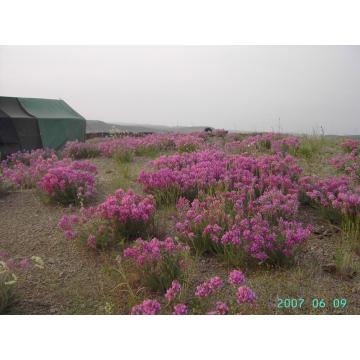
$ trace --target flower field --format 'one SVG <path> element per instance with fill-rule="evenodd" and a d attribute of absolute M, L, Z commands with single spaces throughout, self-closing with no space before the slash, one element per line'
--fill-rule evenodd
<path fill-rule="evenodd" d="M 240 314 L 360 314 L 360 142 L 353 139 L 319 136 L 293 136 L 275 133 L 257 134 L 240 134 L 217 130 L 212 132 L 184 134 L 167 133 L 99 139 L 84 143 L 68 142 L 62 152 L 43 150 L 13 154 L 0 164 L 0 311 L 4 313 L 49 314 L 123 314 L 146 315 L 160 314 L 177 315 L 206 314 L 215 315 Z M 335 306 L 334 299 L 346 299 L 346 306 Z M 290 299 L 289 303 L 298 305 L 281 306 L 283 299 Z M 325 306 L 313 306 L 322 299 Z"/>

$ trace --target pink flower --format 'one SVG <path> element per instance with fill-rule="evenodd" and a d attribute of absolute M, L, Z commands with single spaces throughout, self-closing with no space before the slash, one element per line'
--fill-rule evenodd
<path fill-rule="evenodd" d="M 216 304 L 216 308 L 215 310 L 208 313 L 208 315 L 226 315 L 228 312 L 229 311 L 228 307 L 225 302 L 218 301 Z"/>
<path fill-rule="evenodd" d="M 169 302 L 173 301 L 180 291 L 181 290 L 181 286 L 179 282 L 180 281 L 174 280 L 172 283 L 171 287 L 166 291 L 165 297 L 168 301 Z"/>
<path fill-rule="evenodd" d="M 230 284 L 237 285 L 241 285 L 245 283 L 245 276 L 241 271 L 237 270 L 234 270 L 230 272 L 228 280 Z"/>
<path fill-rule="evenodd" d="M 136 305 L 132 308 L 131 313 L 133 315 L 154 315 L 158 314 L 161 309 L 161 306 L 159 302 L 155 300 L 147 299 L 148 300 L 144 300 L 142 304 Z"/>
<path fill-rule="evenodd" d="M 220 277 L 216 276 L 205 282 L 197 286 L 195 293 L 195 296 L 202 298 L 211 295 L 223 286 L 223 283 Z"/>
<path fill-rule="evenodd" d="M 91 248 L 96 249 L 96 237 L 92 234 L 91 233 L 88 237 L 87 241 L 87 245 Z"/>
<path fill-rule="evenodd" d="M 184 304 L 178 304 L 174 306 L 174 310 L 173 315 L 187 315 L 188 313 L 188 309 L 186 305 Z"/>
<path fill-rule="evenodd" d="M 242 286 L 237 289 L 237 291 L 236 296 L 238 305 L 239 304 L 248 303 L 252 303 L 256 301 L 256 297 L 255 293 L 248 287 L 246 286 Z"/>
<path fill-rule="evenodd" d="M 76 232 L 72 230 L 67 230 L 63 232 L 65 233 L 64 234 L 67 239 L 70 240 L 74 239 L 76 236 Z"/>
<path fill-rule="evenodd" d="M 30 262 L 29 259 L 25 258 L 23 259 L 19 262 L 19 265 L 21 269 L 26 269 L 30 266 Z"/>

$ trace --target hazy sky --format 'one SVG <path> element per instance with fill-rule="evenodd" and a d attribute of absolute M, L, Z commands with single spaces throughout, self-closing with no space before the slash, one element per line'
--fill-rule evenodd
<path fill-rule="evenodd" d="M 326 133 L 351 134 L 360 134 L 360 46 L 215 46 L 209 47 L 196 46 L 182 47 L 178 46 L 148 47 L 104 46 L 74 47 L 52 46 L 0 47 L 0 95 L 27 97 L 62 98 L 88 119 L 142 124 L 187 125 L 205 125 L 221 128 L 254 131 L 264 131 L 279 130 L 289 132 L 320 132 L 320 126 L 324 127 Z"/>

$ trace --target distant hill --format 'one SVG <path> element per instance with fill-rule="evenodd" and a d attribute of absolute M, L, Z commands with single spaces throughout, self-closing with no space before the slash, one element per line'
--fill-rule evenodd
<path fill-rule="evenodd" d="M 129 132 L 182 132 L 184 133 L 198 131 L 202 131 L 208 126 L 181 127 L 163 126 L 161 125 L 123 124 L 107 123 L 103 121 L 95 120 L 86 120 L 86 133 L 111 132 L 115 131 L 120 132 L 128 131 Z"/>

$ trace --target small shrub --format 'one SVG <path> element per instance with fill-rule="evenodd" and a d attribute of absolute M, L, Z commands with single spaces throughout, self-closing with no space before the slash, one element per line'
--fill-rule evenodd
<path fill-rule="evenodd" d="M 133 161 L 134 156 L 134 152 L 130 150 L 119 150 L 115 152 L 113 156 L 115 160 L 121 164 L 124 163 L 129 163 Z"/>
<path fill-rule="evenodd" d="M 148 299 L 139 304 L 132 307 L 131 312 L 132 315 L 143 315 L 170 314 L 176 315 L 199 314 L 215 315 L 238 314 L 244 311 L 249 306 L 251 307 L 256 306 L 256 294 L 251 288 L 245 285 L 246 280 L 244 275 L 238 269 L 231 272 L 241 274 L 241 280 L 238 276 L 229 276 L 229 281 L 227 285 L 219 276 L 215 276 L 197 285 L 194 294 L 190 299 L 189 293 L 187 297 L 190 300 L 185 304 L 180 302 L 182 290 L 181 284 L 177 281 L 173 281 L 165 294 L 166 305 L 162 306 L 160 302 L 156 300 Z M 223 295 L 233 294 L 228 304 L 221 300 Z M 234 282 L 234 277 L 238 280 Z"/>
<path fill-rule="evenodd" d="M 60 161 L 53 151 L 39 150 L 35 150 L 30 152 L 19 152 L 12 154 L 5 160 L 1 164 L 1 169 L 3 181 L 13 187 L 18 188 L 31 188 L 35 187 L 37 183 L 47 172 L 51 168 L 62 165 L 66 165 L 70 163 L 70 159 Z"/>
<path fill-rule="evenodd" d="M 5 183 L 5 182 L 2 177 L 2 176 L 0 172 L 0 197 L 7 193 L 8 189 L 8 188 Z"/>
<path fill-rule="evenodd" d="M 350 153 L 354 151 L 358 151 L 360 148 L 360 141 L 353 139 L 347 139 L 345 140 L 338 145 L 346 152 Z"/>
<path fill-rule="evenodd" d="M 178 210 L 178 216 L 176 226 L 180 239 L 190 245 L 195 250 L 197 254 L 210 253 L 221 256 L 227 263 L 236 265 L 252 262 L 266 262 L 282 264 L 291 259 L 298 246 L 310 236 L 312 226 L 304 226 L 300 223 L 293 220 L 297 212 L 297 203 L 296 196 L 287 196 L 280 193 L 273 194 L 269 192 L 254 200 L 238 197 L 237 193 L 231 194 L 227 198 L 222 196 L 208 197 L 203 201 L 196 199 L 190 204 L 186 199 L 180 199 L 177 206 Z"/>
<path fill-rule="evenodd" d="M 32 256 L 31 258 L 24 258 L 18 259 L 9 257 L 7 253 L 3 251 L 0 251 L 0 314 L 6 313 L 13 304 L 15 303 L 16 297 L 15 287 L 18 280 L 18 276 L 21 276 L 21 272 L 25 271 L 31 266 L 33 266 L 42 269 L 44 268 L 44 264 L 41 258 L 36 256 Z"/>
<path fill-rule="evenodd" d="M 78 160 L 79 159 L 83 159 L 92 158 L 96 157 L 100 155 L 100 151 L 97 144 L 91 143 L 84 143 L 77 141 L 70 141 L 66 143 L 66 144 L 63 151 L 63 156 Z"/>
<path fill-rule="evenodd" d="M 185 275 L 185 263 L 187 256 L 188 249 L 184 245 L 175 242 L 172 238 L 168 237 L 163 242 L 155 238 L 148 241 L 141 239 L 136 240 L 135 245 L 126 249 L 125 248 L 123 256 L 131 261 L 132 264 L 136 269 L 143 285 L 154 291 L 164 292 L 171 284 L 174 279 L 183 282 Z"/>
<path fill-rule="evenodd" d="M 196 144 L 183 144 L 178 147 L 179 152 L 182 153 L 190 153 L 196 151 L 198 148 Z"/>
<path fill-rule="evenodd" d="M 300 146 L 293 152 L 295 156 L 301 157 L 308 160 L 312 159 L 315 155 L 318 155 L 320 151 L 324 144 L 324 138 L 313 135 L 314 136 L 303 136 L 301 142 Z"/>
<path fill-rule="evenodd" d="M 95 190 L 96 177 L 93 175 L 97 173 L 96 167 L 90 163 L 86 162 L 74 162 L 67 166 L 59 166 L 49 169 L 47 173 L 38 183 L 38 187 L 49 200 L 55 202 L 60 203 L 65 205 L 70 204 L 81 204 L 92 196 Z"/>
<path fill-rule="evenodd" d="M 10 270 L 3 261 L 0 261 L 0 315 L 5 313 L 11 306 L 14 302 L 15 298 L 13 286 L 15 284 L 16 280 Z"/>
<path fill-rule="evenodd" d="M 330 160 L 330 162 L 338 171 L 346 174 L 352 177 L 352 178 L 355 182 L 359 182 L 360 180 L 360 154 L 357 154 L 356 151 L 352 151 L 351 153 L 341 154 L 334 157 Z"/>
<path fill-rule="evenodd" d="M 64 215 L 59 222 L 58 226 L 63 231 L 66 238 L 71 239 L 78 238 L 87 244 L 90 248 L 105 248 L 145 235 L 151 227 L 155 210 L 155 202 L 152 196 L 139 196 L 130 189 L 126 192 L 119 188 L 115 193 L 115 195 L 109 195 L 104 202 L 95 207 L 81 209 L 80 216 L 74 215 Z"/>
<path fill-rule="evenodd" d="M 307 195 L 315 204 L 319 205 L 326 216 L 329 216 L 332 221 L 339 224 L 343 216 L 345 216 L 354 220 L 360 215 L 360 187 L 353 187 L 350 177 L 342 176 L 340 177 L 329 177 L 324 179 L 310 178 L 307 182 L 306 189 L 305 191 Z"/>
<path fill-rule="evenodd" d="M 356 217 L 357 218 L 348 217 L 344 216 L 342 223 L 342 228 L 346 242 L 350 247 L 350 249 L 358 255 L 360 256 L 360 216 Z"/>
<path fill-rule="evenodd" d="M 356 273 L 356 265 L 357 263 L 354 258 L 354 254 L 352 251 L 352 245 L 346 237 L 346 234 L 345 237 L 341 239 L 337 245 L 334 258 L 335 262 L 336 270 L 339 275 L 346 278 L 353 278 Z"/>

